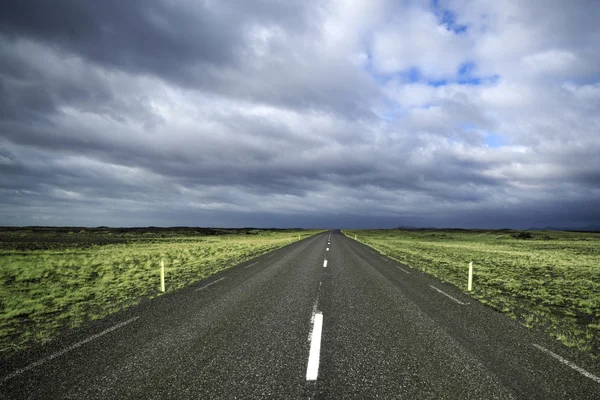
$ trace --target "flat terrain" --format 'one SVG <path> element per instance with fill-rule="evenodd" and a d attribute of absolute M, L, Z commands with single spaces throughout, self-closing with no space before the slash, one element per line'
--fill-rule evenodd
<path fill-rule="evenodd" d="M 565 347 L 546 333 L 531 329 L 475 300 L 436 278 L 395 261 L 335 231 L 309 237 L 217 273 L 194 284 L 92 322 L 42 346 L 36 346 L 0 362 L 0 393 L 8 399 L 120 399 L 323 398 L 356 399 L 379 398 L 443 399 L 595 399 L 600 389 L 600 364 L 577 350 Z"/>
<path fill-rule="evenodd" d="M 358 240 L 407 265 L 422 270 L 456 286 L 460 290 L 466 293 L 468 262 L 474 262 L 474 282 L 471 296 L 510 316 L 518 319 L 526 326 L 544 329 L 567 346 L 574 347 L 596 358 L 600 357 L 600 233 L 540 231 L 526 232 L 503 231 L 427 230 L 395 230 L 346 231 L 353 238 L 356 234 Z"/>
<path fill-rule="evenodd" d="M 0 229 L 0 359 L 37 342 L 49 341 L 63 329 L 82 325 L 88 320 L 98 319 L 132 305 L 159 295 L 160 259 L 164 260 L 166 272 L 166 290 L 170 291 L 183 287 L 239 263 L 313 234 L 318 231 L 195 228 L 129 228 L 121 229 L 99 228 L 90 229 L 74 228 L 4 228 Z"/>

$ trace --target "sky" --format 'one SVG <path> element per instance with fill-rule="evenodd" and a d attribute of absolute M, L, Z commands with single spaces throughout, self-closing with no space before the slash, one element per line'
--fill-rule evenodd
<path fill-rule="evenodd" d="M 0 225 L 295 227 L 352 228 L 384 228 L 401 226 L 482 228 L 581 227 L 600 224 L 600 4 L 595 0 L 330 0 L 59 0 L 16 0 L 0 2 Z"/>

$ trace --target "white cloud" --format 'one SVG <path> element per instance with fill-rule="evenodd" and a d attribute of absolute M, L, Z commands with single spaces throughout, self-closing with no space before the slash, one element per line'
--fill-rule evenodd
<path fill-rule="evenodd" d="M 429 79 L 434 80 L 454 77 L 460 65 L 470 60 L 470 51 L 471 43 L 468 36 L 457 34 L 438 22 L 433 13 L 417 6 L 407 6 L 399 11 L 388 23 L 374 29 L 372 47 L 373 67 L 378 73 L 387 74 L 392 74 L 416 68 Z"/>

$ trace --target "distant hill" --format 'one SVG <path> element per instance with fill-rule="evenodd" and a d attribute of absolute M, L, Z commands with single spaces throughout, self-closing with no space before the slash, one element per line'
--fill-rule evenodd
<path fill-rule="evenodd" d="M 568 231 L 595 232 L 600 232 L 600 225 L 590 225 L 578 228 L 568 227 L 558 227 L 548 226 L 540 228 L 538 227 L 532 228 L 528 230 L 542 230 L 563 231 Z"/>

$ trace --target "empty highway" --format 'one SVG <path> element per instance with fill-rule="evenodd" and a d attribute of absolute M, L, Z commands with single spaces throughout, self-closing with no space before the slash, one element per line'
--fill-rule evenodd
<path fill-rule="evenodd" d="M 151 300 L 64 335 L 49 344 L 26 351 L 0 363 L 0 399 L 248 399 L 255 398 L 342 399 L 600 399 L 600 364 L 563 346 L 543 333 L 525 328 L 517 322 L 481 304 L 451 286 L 390 259 L 334 230 L 313 236 L 221 272 L 191 286 Z"/>

